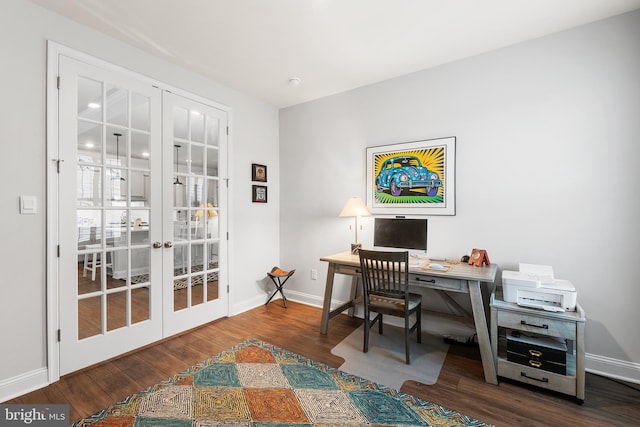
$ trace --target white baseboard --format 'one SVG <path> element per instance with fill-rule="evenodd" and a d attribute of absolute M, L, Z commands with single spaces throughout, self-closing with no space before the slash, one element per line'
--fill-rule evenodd
<path fill-rule="evenodd" d="M 287 299 L 293 301 L 312 306 L 321 308 L 323 305 L 323 298 L 318 296 L 299 292 L 291 290 L 287 290 L 286 295 Z M 333 300 L 332 303 L 332 308 L 337 306 L 343 302 Z"/>
<path fill-rule="evenodd" d="M 234 316 L 250 310 L 264 304 L 266 301 L 266 297 L 262 296 L 263 295 L 259 295 L 252 298 L 243 300 L 239 304 L 235 304 L 231 307 L 231 311 L 229 316 Z"/>
<path fill-rule="evenodd" d="M 244 300 L 239 303 L 232 306 L 230 316 L 233 316 L 250 310 L 265 304 L 271 294 L 263 294 L 252 297 L 254 298 Z M 288 301 L 289 300 L 316 307 L 322 307 L 323 303 L 323 298 L 317 296 L 286 289 L 284 291 Z M 281 297 L 278 293 L 270 302 L 281 300 Z M 333 301 L 336 307 L 342 302 Z"/>
<path fill-rule="evenodd" d="M 0 381 L 0 403 L 14 398 L 44 387 L 48 385 L 48 369 L 43 367 L 2 381 Z"/>
<path fill-rule="evenodd" d="M 640 384 L 640 364 L 606 357 L 587 353 L 585 356 L 585 371 L 598 375 L 637 384 Z"/>

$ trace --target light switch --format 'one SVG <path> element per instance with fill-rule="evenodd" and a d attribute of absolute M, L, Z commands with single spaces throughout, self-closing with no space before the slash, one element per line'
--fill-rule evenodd
<path fill-rule="evenodd" d="M 37 210 L 37 201 L 35 196 L 20 196 L 20 214 L 36 214 Z"/>

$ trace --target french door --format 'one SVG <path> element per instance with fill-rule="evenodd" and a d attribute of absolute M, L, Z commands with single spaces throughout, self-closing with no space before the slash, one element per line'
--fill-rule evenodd
<path fill-rule="evenodd" d="M 65 374 L 123 353 L 227 314 L 227 293 L 225 277 L 226 249 L 226 227 L 226 186 L 221 184 L 226 165 L 226 112 L 161 90 L 144 79 L 60 55 L 58 61 L 60 81 L 58 110 L 59 130 L 58 217 L 59 263 L 59 354 L 60 374 Z"/>
<path fill-rule="evenodd" d="M 165 281 L 163 299 L 164 335 L 168 336 L 202 324 L 227 314 L 226 270 L 221 268 L 226 258 L 226 210 L 221 209 L 226 199 L 227 182 L 220 177 L 226 176 L 226 153 L 227 123 L 226 112 L 171 93 L 165 93 L 163 103 L 164 147 L 164 176 L 163 180 L 164 222 L 165 249 L 163 267 Z"/>

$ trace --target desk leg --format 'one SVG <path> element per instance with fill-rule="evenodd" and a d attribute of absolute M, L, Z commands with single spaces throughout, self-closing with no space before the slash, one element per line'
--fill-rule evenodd
<path fill-rule="evenodd" d="M 468 281 L 468 286 L 474 320 L 481 356 L 486 383 L 498 384 L 494 358 L 491 346 L 481 290 L 479 281 Z"/>
<path fill-rule="evenodd" d="M 332 294 L 333 285 L 334 281 L 335 269 L 335 264 L 329 263 L 324 295 L 322 316 L 321 320 L 320 331 L 321 334 L 326 335 L 328 330 L 328 326 L 330 313 Z"/>
<path fill-rule="evenodd" d="M 350 307 L 348 311 L 348 316 L 353 318 L 354 314 L 355 308 L 355 302 L 358 297 L 358 278 L 357 276 L 353 276 L 351 286 L 350 299 L 353 303 L 352 307 Z"/>

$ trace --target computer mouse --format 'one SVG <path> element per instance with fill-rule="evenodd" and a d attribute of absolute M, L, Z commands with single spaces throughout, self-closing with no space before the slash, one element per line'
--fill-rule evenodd
<path fill-rule="evenodd" d="M 432 269 L 441 270 L 445 268 L 440 264 L 432 263 L 428 266 Z"/>
<path fill-rule="evenodd" d="M 465 255 L 461 257 L 461 262 L 465 263 L 469 263 L 468 262 L 470 258 L 468 255 Z"/>

